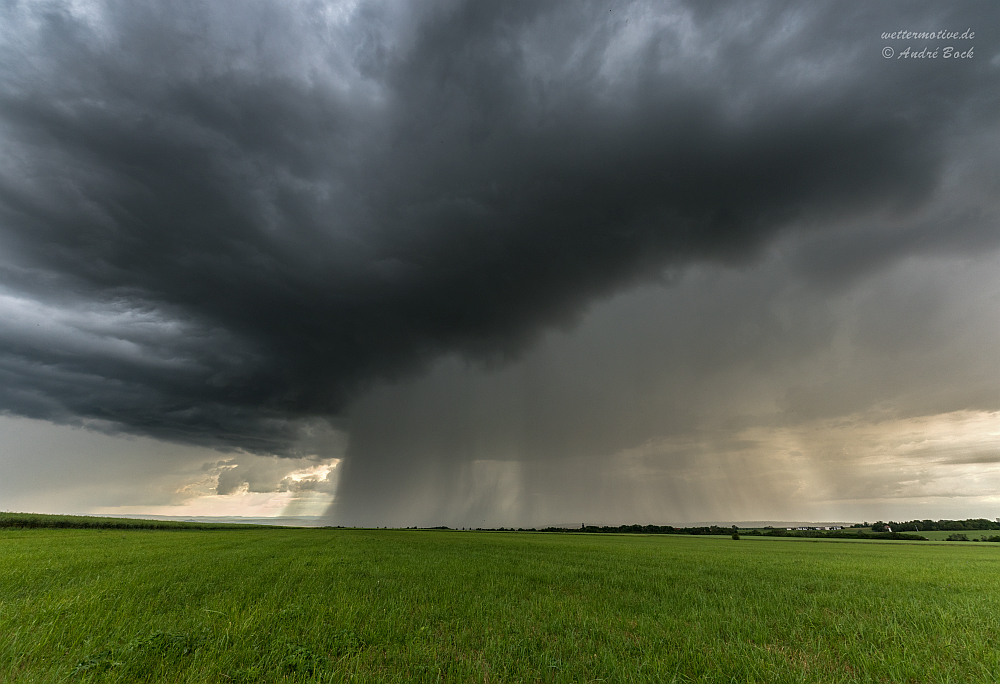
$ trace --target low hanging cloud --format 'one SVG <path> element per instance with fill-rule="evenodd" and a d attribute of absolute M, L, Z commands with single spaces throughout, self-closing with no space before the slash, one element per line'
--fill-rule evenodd
<path fill-rule="evenodd" d="M 217 477 L 216 494 L 224 496 L 244 491 L 252 493 L 303 492 L 319 492 L 334 494 L 337 478 L 331 477 L 337 464 L 306 459 L 280 459 L 273 457 L 262 457 L 246 454 L 236 458 L 205 464 L 204 470 Z"/>
<path fill-rule="evenodd" d="M 377 3 L 250 2 L 212 3 L 8 1 L 0 10 L 0 408 L 12 414 L 235 451 L 305 458 L 353 431 L 345 482 L 361 496 L 399 464 L 406 433 L 390 422 L 398 409 L 375 410 L 384 387 L 416 380 L 444 359 L 465 359 L 491 370 L 528 360 L 552 332 L 578 327 L 595 303 L 652 282 L 673 287 L 699 268 L 774 269 L 733 294 L 768 315 L 777 290 L 822 303 L 907 260 L 983 255 L 1000 246 L 997 227 L 998 51 L 991 27 L 1000 24 L 997 4 L 713 3 Z M 545 450 L 501 452 L 499 435 L 489 457 L 443 458 L 443 467 L 502 510 L 516 503 L 491 483 L 521 480 Z M 675 408 L 662 414 L 596 421 L 590 438 L 573 437 L 595 456 L 631 449 L 685 421 L 691 407 L 662 399 Z M 719 365 L 734 316 L 715 316 L 709 287 L 677 313 L 703 321 L 693 332 L 678 323 L 695 368 Z M 906 43 L 881 36 L 900 27 L 977 31 L 974 60 L 898 59 Z M 876 403 L 896 381 L 887 375 L 881 391 L 853 385 L 841 395 L 789 387 L 782 401 L 803 420 Z M 793 362 L 830 339 L 848 318 L 794 316 L 801 324 L 775 340 Z M 220 469 L 218 491 L 315 485 L 242 466 Z M 566 445 L 562 418 L 553 414 L 532 444 Z M 917 332 L 930 297 L 903 318 Z M 414 450 L 415 472 L 440 458 Z M 755 350 L 739 358 L 752 366 L 768 356 Z M 955 406 L 937 393 L 926 405 Z M 467 381 L 451 378 L 445 396 Z"/>

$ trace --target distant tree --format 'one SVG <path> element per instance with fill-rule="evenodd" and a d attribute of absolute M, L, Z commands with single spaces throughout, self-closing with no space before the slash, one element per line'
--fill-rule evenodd
<path fill-rule="evenodd" d="M 731 536 L 732 539 L 734 540 L 738 540 L 740 539 L 740 535 L 736 532 L 734 531 Z"/>

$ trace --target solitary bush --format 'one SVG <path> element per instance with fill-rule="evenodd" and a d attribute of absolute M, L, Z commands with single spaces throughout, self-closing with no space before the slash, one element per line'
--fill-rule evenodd
<path fill-rule="evenodd" d="M 733 540 L 738 540 L 740 539 L 740 535 L 736 532 L 733 532 L 731 536 Z"/>

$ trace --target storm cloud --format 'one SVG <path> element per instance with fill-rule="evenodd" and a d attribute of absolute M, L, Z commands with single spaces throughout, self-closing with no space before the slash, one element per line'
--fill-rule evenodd
<path fill-rule="evenodd" d="M 991 28 L 1000 24 L 995 4 L 721 3 L 270 3 L 10 2 L 0 12 L 0 407 L 6 413 L 231 450 L 302 457 L 317 420 L 356 431 L 341 489 L 399 465 L 399 442 L 377 444 L 376 434 L 414 444 L 393 422 L 399 413 L 373 411 L 380 388 L 415 381 L 446 358 L 470 362 L 487 375 L 524 361 L 552 331 L 578 327 L 595 303 L 654 282 L 673 287 L 693 268 L 753 269 L 788 244 L 777 283 L 802 283 L 820 301 L 908 258 L 979 254 L 996 248 L 998 65 Z M 886 60 L 882 32 L 910 28 L 978 30 L 974 60 Z M 640 444 L 667 429 L 663 411 L 640 429 L 600 431 L 574 452 L 587 458 Z M 828 329 L 797 326 L 786 346 L 793 355 L 829 333 Z M 712 315 L 692 341 L 712 366 L 725 352 L 710 344 Z M 510 463 L 545 460 L 535 447 L 531 458 L 515 448 Z M 412 452 L 414 470 L 436 458 Z M 690 406 L 677 405 L 670 420 L 682 422 Z M 699 320 L 697 297 L 683 320 Z M 759 303 L 772 301 L 763 275 Z M 539 433 L 562 433 L 556 418 Z M 472 463 L 467 450 L 447 462 Z"/>

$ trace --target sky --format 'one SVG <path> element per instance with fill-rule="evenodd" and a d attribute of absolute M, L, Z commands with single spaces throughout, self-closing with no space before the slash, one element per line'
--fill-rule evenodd
<path fill-rule="evenodd" d="M 316 515 L 329 524 L 372 526 L 514 526 L 772 520 L 851 520 L 1000 517 L 1000 6 L 992 2 L 426 2 L 5 0 L 0 5 L 0 509 L 37 512 L 184 515 Z"/>

